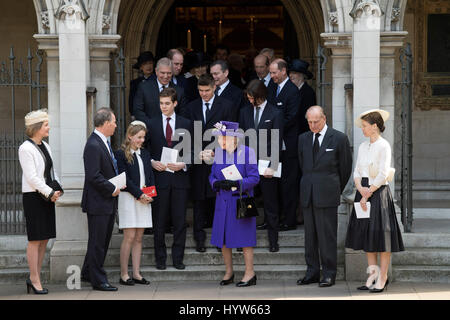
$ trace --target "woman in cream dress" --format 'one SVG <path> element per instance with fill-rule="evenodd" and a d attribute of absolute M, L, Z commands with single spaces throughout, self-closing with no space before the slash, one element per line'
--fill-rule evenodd
<path fill-rule="evenodd" d="M 389 118 L 389 113 L 379 108 L 362 113 L 355 123 L 362 128 L 363 134 L 370 139 L 363 142 L 359 147 L 354 173 L 354 179 L 357 190 L 354 203 L 359 203 L 364 211 L 369 210 L 367 205 L 370 201 L 370 218 L 357 218 L 354 207 L 350 216 L 345 247 L 357 250 L 365 250 L 369 266 L 367 271 L 370 275 L 365 284 L 357 289 L 362 290 L 370 290 L 370 292 L 382 292 L 389 282 L 387 277 L 390 260 L 392 252 L 404 251 L 403 243 L 399 226 L 396 219 L 394 204 L 388 183 L 393 177 L 394 171 L 391 167 L 391 148 L 388 141 L 379 135 L 384 131 L 384 122 Z M 377 262 L 378 252 L 380 256 L 380 268 Z"/>

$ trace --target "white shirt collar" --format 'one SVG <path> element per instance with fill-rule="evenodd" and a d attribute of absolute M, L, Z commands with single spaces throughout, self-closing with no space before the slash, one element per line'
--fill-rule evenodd
<path fill-rule="evenodd" d="M 165 85 L 161 84 L 158 79 L 157 77 L 156 81 L 157 79 L 158 86 L 158 90 L 161 90 L 161 87 L 164 86 L 165 88 L 170 86 L 168 85 L 170 84 Z"/>
<path fill-rule="evenodd" d="M 230 82 L 229 78 L 226 82 L 219 86 L 219 95 L 220 95 Z"/>
<path fill-rule="evenodd" d="M 306 82 L 303 82 L 298 86 L 299 90 L 302 88 L 305 83 Z"/>
<path fill-rule="evenodd" d="M 105 135 L 96 129 L 95 128 L 94 133 L 95 133 L 100 137 L 105 144 L 107 144 L 107 139 Z"/>
<path fill-rule="evenodd" d="M 260 112 L 261 115 L 262 113 L 263 112 L 265 107 L 267 104 L 267 100 L 266 100 L 258 106 L 256 107 L 259 107 L 261 111 Z"/>
<path fill-rule="evenodd" d="M 278 85 L 280 88 L 280 93 L 286 83 L 289 79 L 289 77 L 287 77 L 283 82 Z"/>
<path fill-rule="evenodd" d="M 174 111 L 173 113 L 170 117 L 171 120 L 169 121 L 175 120 L 176 114 Z M 168 117 L 166 115 L 162 114 L 163 119 L 163 123 L 166 123 L 167 120 L 166 120 Z"/>
<path fill-rule="evenodd" d="M 130 149 L 132 154 L 136 153 L 138 155 L 142 154 L 141 153 L 141 149 L 139 148 L 136 150 Z"/>
<path fill-rule="evenodd" d="M 211 99 L 208 101 L 204 101 L 202 98 L 202 103 L 204 107 L 205 105 L 205 103 L 209 103 L 209 107 L 210 109 L 214 101 L 215 95 L 213 95 Z"/>
<path fill-rule="evenodd" d="M 269 72 L 262 80 L 263 80 L 265 85 L 268 86 L 269 83 L 271 79 L 270 74 Z"/>
<path fill-rule="evenodd" d="M 325 124 L 323 128 L 320 132 L 320 137 L 324 137 L 326 133 L 328 126 L 327 128 L 327 124 Z"/>

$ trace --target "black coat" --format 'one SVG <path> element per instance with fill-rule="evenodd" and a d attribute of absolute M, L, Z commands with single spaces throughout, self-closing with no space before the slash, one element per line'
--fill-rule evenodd
<path fill-rule="evenodd" d="M 159 95 L 160 91 L 158 85 L 156 76 L 146 81 L 139 84 L 134 100 L 133 109 L 134 115 L 136 119 L 142 121 L 148 125 L 150 119 L 161 115 Z M 176 86 L 170 81 L 169 87 L 175 88 L 177 93 L 177 98 L 178 104 L 175 110 L 177 114 L 182 114 L 185 104 L 184 91 L 182 87 Z"/>
<path fill-rule="evenodd" d="M 141 82 L 146 81 L 154 76 L 154 74 L 153 74 L 148 78 L 146 80 L 144 76 L 141 76 L 133 80 L 131 80 L 130 84 L 129 99 L 129 103 L 128 108 L 129 106 L 129 111 L 130 115 L 134 115 L 133 110 L 134 98 L 137 92 L 138 87 Z"/>
<path fill-rule="evenodd" d="M 85 174 L 84 186 L 83 190 L 81 206 L 83 212 L 86 212 L 90 215 L 108 215 L 115 214 L 117 207 L 117 197 L 112 196 L 115 190 L 115 186 L 108 180 L 116 176 L 113 161 L 108 149 L 100 137 L 96 133 L 92 133 L 88 139 L 85 146 L 83 155 Z"/>
<path fill-rule="evenodd" d="M 126 188 L 122 190 L 128 192 L 134 196 L 137 200 L 141 197 L 143 193 L 140 187 L 140 176 L 139 165 L 136 154 L 133 155 L 133 163 L 129 163 L 125 156 L 124 150 L 118 150 L 114 152 L 117 160 L 119 173 L 126 172 Z M 151 163 L 151 156 L 149 152 L 145 149 L 141 147 L 141 158 L 143 163 L 145 179 L 145 186 L 155 186 L 155 180 Z"/>
<path fill-rule="evenodd" d="M 229 100 L 232 104 L 232 120 L 230 120 L 238 123 L 240 110 L 248 103 L 248 99 L 244 99 L 243 92 L 243 91 L 236 86 L 230 81 L 224 90 L 221 92 L 220 97 Z"/>
<path fill-rule="evenodd" d="M 184 85 L 184 90 L 185 94 L 186 104 L 188 104 L 196 99 L 200 97 L 198 90 L 198 82 L 197 77 L 193 76 L 186 79 L 185 78 Z M 184 114 L 185 117 L 188 114 Z"/>
<path fill-rule="evenodd" d="M 271 130 L 279 130 L 279 150 L 272 150 L 280 155 L 282 145 L 283 125 L 283 115 L 281 111 L 274 106 L 269 103 L 267 103 L 261 116 L 259 121 L 258 128 L 255 128 L 254 121 L 254 107 L 246 107 L 241 110 L 240 115 L 239 126 L 242 130 L 246 131 L 249 129 L 257 129 L 257 159 L 260 159 L 260 148 L 263 142 L 259 140 L 259 130 L 267 129 L 267 139 L 266 144 L 267 156 L 270 157 L 272 156 L 271 144 Z M 249 146 L 248 139 L 246 139 L 246 145 Z M 276 163 L 271 165 L 277 165 Z"/>
<path fill-rule="evenodd" d="M 181 170 L 173 173 L 165 171 L 160 172 L 154 169 L 156 189 L 171 188 L 186 189 L 190 187 L 189 171 L 192 165 L 192 149 L 191 151 L 192 144 L 190 140 L 189 150 L 183 149 L 184 154 L 180 153 L 179 157 L 187 158 L 186 163 L 187 171 Z M 147 134 L 147 147 L 151 153 L 151 157 L 153 160 L 160 161 L 163 147 L 168 147 L 164 132 L 162 120 L 162 114 L 161 116 L 150 119 Z M 176 115 L 175 122 L 175 130 L 180 129 L 186 129 L 192 137 L 193 130 L 191 121 L 181 116 Z M 180 137 L 179 141 L 175 141 L 176 132 L 175 131 L 172 139 L 173 144 L 171 148 L 175 148 L 179 143 L 183 143 L 184 138 L 182 134 L 177 136 Z"/>
<path fill-rule="evenodd" d="M 297 143 L 299 132 L 298 117 L 300 96 L 298 87 L 289 80 L 288 79 L 277 98 L 276 93 L 278 86 L 272 81 L 269 83 L 267 100 L 283 112 L 284 118 L 284 122 L 283 139 L 285 143 L 287 153 L 289 157 L 297 157 Z"/>
<path fill-rule="evenodd" d="M 307 207 L 311 205 L 322 208 L 331 207 L 338 207 L 340 204 L 340 196 L 346 185 L 351 174 L 352 168 L 352 154 L 348 138 L 344 133 L 328 127 L 316 158 L 316 163 L 313 163 L 313 134 L 311 131 L 300 135 L 298 145 L 298 152 L 299 164 L 303 174 L 301 179 L 300 188 L 301 190 L 300 199 L 302 207 Z"/>
<path fill-rule="evenodd" d="M 305 117 L 307 111 L 309 107 L 316 105 L 316 95 L 314 91 L 311 86 L 310 86 L 305 82 L 299 91 L 300 95 L 300 109 L 298 113 L 299 134 L 309 131 L 309 126 L 307 121 Z"/>
<path fill-rule="evenodd" d="M 206 130 L 214 128 L 214 124 L 221 121 L 232 121 L 232 104 L 226 99 L 215 96 L 210 112 L 208 121 L 205 124 L 203 113 L 203 106 L 201 97 L 188 104 L 186 108 L 189 118 L 192 122 L 197 121 L 202 124 L 202 137 Z M 207 197 L 214 197 L 215 193 L 211 188 L 208 178 L 211 172 L 211 167 L 213 166 L 202 162 L 202 164 L 194 164 L 192 171 L 193 200 L 203 200 Z M 198 154 L 199 150 L 194 147 L 194 156 L 197 162 L 199 162 Z M 202 150 L 212 142 L 210 141 L 202 141 Z M 197 140 L 198 140 L 198 137 L 193 137 Z"/>

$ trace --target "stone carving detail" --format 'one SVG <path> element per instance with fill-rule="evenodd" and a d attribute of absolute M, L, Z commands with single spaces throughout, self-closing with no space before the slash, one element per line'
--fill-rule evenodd
<path fill-rule="evenodd" d="M 352 18 L 360 18 L 364 11 L 367 15 L 382 16 L 384 13 L 379 4 L 379 0 L 355 0 L 353 7 L 350 13 L 349 13 Z"/>
<path fill-rule="evenodd" d="M 392 22 L 396 22 L 399 21 L 401 12 L 401 9 L 399 8 L 395 8 L 395 6 L 392 10 L 391 20 Z"/>
<path fill-rule="evenodd" d="M 329 21 L 331 25 L 337 26 L 338 24 L 338 13 L 336 12 L 329 12 Z"/>
<path fill-rule="evenodd" d="M 85 7 L 83 0 L 60 0 L 60 4 L 55 14 L 55 18 L 62 20 L 69 20 L 73 21 L 79 19 L 77 20 L 82 20 L 86 21 L 89 17 L 89 15 Z"/>
<path fill-rule="evenodd" d="M 48 11 L 45 11 L 41 12 L 41 22 L 44 29 L 50 29 L 49 16 L 49 15 Z"/>
<path fill-rule="evenodd" d="M 102 29 L 110 29 L 111 25 L 111 17 L 108 15 L 103 15 L 102 25 Z"/>

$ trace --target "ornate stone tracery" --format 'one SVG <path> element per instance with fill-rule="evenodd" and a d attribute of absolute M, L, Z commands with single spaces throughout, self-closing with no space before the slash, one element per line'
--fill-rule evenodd
<path fill-rule="evenodd" d="M 67 16 L 71 18 L 69 19 L 75 19 L 74 14 L 79 19 L 81 19 L 85 21 L 89 18 L 89 15 L 85 7 L 84 2 L 83 0 L 60 0 L 60 4 L 55 14 L 56 19 L 65 20 Z"/>
<path fill-rule="evenodd" d="M 378 0 L 356 0 L 354 3 L 353 7 L 349 14 L 350 14 L 351 17 L 355 19 L 361 17 L 364 12 L 367 15 L 371 15 L 378 16 L 378 17 L 384 14 L 384 13 L 380 5 Z"/>

